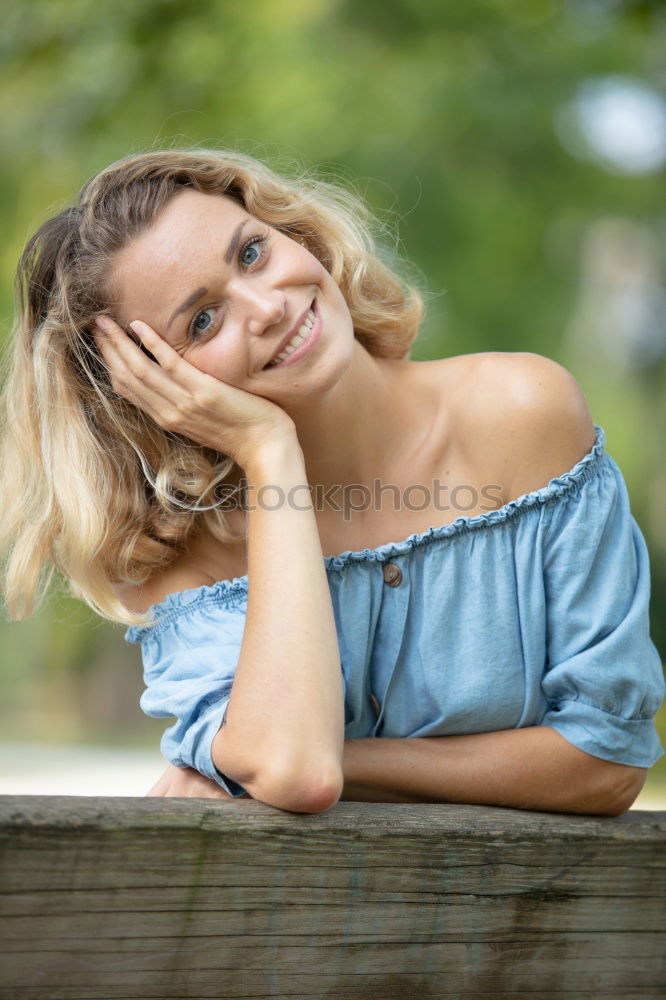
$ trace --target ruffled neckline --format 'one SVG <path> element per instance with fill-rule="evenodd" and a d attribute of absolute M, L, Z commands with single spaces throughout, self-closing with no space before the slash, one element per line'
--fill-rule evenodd
<path fill-rule="evenodd" d="M 412 534 L 402 541 L 385 543 L 377 547 L 358 550 L 347 550 L 337 555 L 323 558 L 327 572 L 340 572 L 353 563 L 386 561 L 392 557 L 406 554 L 416 548 L 429 545 L 438 540 L 480 530 L 508 520 L 532 508 L 568 493 L 591 477 L 595 472 L 604 452 L 605 433 L 602 427 L 595 424 L 595 442 L 590 451 L 569 471 L 551 480 L 546 486 L 518 497 L 499 508 L 471 517 L 461 516 L 449 524 L 439 527 L 434 526 L 421 533 Z M 231 608 L 246 604 L 248 590 L 248 574 L 167 595 L 164 599 L 147 610 L 162 623 L 179 609 L 202 599 L 216 598 Z M 153 627 L 149 625 L 129 628 L 125 637 L 130 641 L 140 641 L 141 635 Z"/>

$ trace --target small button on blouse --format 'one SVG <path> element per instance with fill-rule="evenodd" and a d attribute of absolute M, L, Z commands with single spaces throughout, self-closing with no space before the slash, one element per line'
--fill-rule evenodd
<path fill-rule="evenodd" d="M 388 562 L 384 565 L 383 572 L 384 581 L 387 585 L 393 587 L 397 587 L 400 583 L 402 579 L 402 573 L 400 569 L 395 563 Z"/>

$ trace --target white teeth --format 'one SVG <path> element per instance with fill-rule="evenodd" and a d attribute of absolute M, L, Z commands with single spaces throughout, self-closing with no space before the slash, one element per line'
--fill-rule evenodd
<path fill-rule="evenodd" d="M 299 329 L 297 333 L 292 339 L 283 351 L 272 360 L 267 367 L 273 366 L 279 362 L 285 359 L 297 349 L 306 339 L 314 324 L 315 318 L 314 310 L 310 310 L 306 319 Z"/>

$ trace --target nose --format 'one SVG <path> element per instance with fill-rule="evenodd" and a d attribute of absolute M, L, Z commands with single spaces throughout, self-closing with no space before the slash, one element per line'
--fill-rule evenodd
<path fill-rule="evenodd" d="M 284 319 L 287 310 L 285 294 L 278 289 L 272 288 L 246 281 L 238 292 L 238 303 L 241 315 L 246 322 L 248 331 L 254 335 L 261 335 L 268 328 L 279 323 Z"/>

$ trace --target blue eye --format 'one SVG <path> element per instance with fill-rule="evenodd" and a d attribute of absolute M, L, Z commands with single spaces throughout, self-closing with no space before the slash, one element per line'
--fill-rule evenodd
<path fill-rule="evenodd" d="M 242 266 L 249 267 L 256 263 L 263 255 L 263 249 L 262 245 L 265 241 L 265 238 L 261 236 L 254 236 L 246 242 L 239 252 L 239 260 Z"/>
<path fill-rule="evenodd" d="M 205 334 L 211 329 L 213 321 L 212 316 L 209 323 L 205 322 L 208 317 L 216 311 L 213 308 L 209 307 L 197 313 L 192 322 L 190 330 L 190 334 L 195 337 L 198 334 Z"/>

